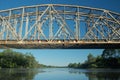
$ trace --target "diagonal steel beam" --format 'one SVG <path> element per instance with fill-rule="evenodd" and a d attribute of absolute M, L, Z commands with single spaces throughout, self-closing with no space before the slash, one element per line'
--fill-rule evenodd
<path fill-rule="evenodd" d="M 25 35 L 22 39 L 21 41 L 23 41 L 25 39 L 28 34 L 28 32 L 29 34 L 34 27 L 35 27 L 37 23 L 34 23 L 32 27 L 30 29 Z M 44 12 L 39 16 L 38 20 L 40 20 L 47 11 L 48 11 L 49 7 L 49 5 Z"/>

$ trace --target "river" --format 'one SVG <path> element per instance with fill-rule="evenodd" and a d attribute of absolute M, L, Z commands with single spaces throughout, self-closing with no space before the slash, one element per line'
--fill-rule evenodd
<path fill-rule="evenodd" d="M 41 68 L 39 69 L 0 69 L 0 80 L 120 80 L 120 69 L 79 69 L 63 68 Z"/>

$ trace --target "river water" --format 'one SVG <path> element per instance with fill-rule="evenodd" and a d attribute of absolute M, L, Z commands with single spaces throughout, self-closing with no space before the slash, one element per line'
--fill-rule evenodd
<path fill-rule="evenodd" d="M 41 69 L 0 69 L 0 80 L 120 80 L 120 69 L 79 69 L 63 68 L 41 68 L 43 69 L 39 68 Z"/>

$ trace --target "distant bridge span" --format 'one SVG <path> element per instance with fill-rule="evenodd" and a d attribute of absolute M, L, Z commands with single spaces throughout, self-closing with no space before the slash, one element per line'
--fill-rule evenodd
<path fill-rule="evenodd" d="M 116 48 L 114 49 L 120 48 L 120 14 L 118 13 L 103 9 L 94 8 L 88 7 L 71 5 L 55 4 L 41 4 L 43 5 L 27 6 L 5 10 L 0 10 L 0 48 L 20 48 L 18 49 L 25 48 L 23 49 L 30 48 L 28 49 L 35 48 L 47 48 L 54 49 L 59 48 L 72 49 L 70 48 L 77 49 L 83 49 L 106 48 Z"/>

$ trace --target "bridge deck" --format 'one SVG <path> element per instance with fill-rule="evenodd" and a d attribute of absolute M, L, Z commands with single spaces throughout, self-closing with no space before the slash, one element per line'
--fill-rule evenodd
<path fill-rule="evenodd" d="M 20 42 L 16 41 L 0 41 L 0 48 L 10 48 L 25 49 L 108 49 L 106 48 L 113 49 L 119 49 L 120 47 L 120 41 L 113 42 L 111 41 L 107 42 L 99 41 L 100 42 L 96 41 L 98 42 L 93 41 L 95 42 L 91 41 L 44 41 L 46 40 L 41 41 L 35 40 L 36 41 L 31 40 L 27 41 L 27 40 L 25 41 L 18 41 Z"/>

